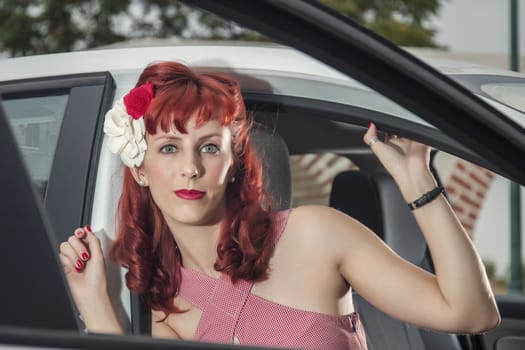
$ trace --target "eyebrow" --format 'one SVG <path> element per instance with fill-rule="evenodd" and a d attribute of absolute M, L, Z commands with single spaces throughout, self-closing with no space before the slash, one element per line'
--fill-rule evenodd
<path fill-rule="evenodd" d="M 153 135 L 153 139 L 156 140 L 181 140 L 181 137 L 174 135 L 170 135 L 163 135 L 161 136 Z M 206 134 L 199 137 L 198 140 L 198 141 L 202 141 L 202 140 L 211 138 L 216 137 L 222 137 L 222 134 L 218 133 L 209 133 L 211 134 Z"/>

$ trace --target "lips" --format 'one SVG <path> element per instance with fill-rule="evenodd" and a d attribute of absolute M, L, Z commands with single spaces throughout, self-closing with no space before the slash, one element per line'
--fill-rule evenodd
<path fill-rule="evenodd" d="M 184 190 L 179 190 L 175 191 L 175 194 L 180 198 L 187 200 L 198 200 L 204 197 L 205 193 L 205 192 L 200 191 L 196 190 L 192 190 L 182 189 Z"/>

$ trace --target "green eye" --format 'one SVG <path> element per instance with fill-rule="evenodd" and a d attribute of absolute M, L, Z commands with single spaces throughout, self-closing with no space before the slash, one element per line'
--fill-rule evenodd
<path fill-rule="evenodd" d="M 218 153 L 219 151 L 219 149 L 217 145 L 211 144 L 206 144 L 208 145 L 204 145 L 201 149 L 202 152 L 207 153 Z"/>
<path fill-rule="evenodd" d="M 161 147 L 160 151 L 163 153 L 173 153 L 177 151 L 177 147 L 173 145 L 166 145 L 162 147 Z"/>

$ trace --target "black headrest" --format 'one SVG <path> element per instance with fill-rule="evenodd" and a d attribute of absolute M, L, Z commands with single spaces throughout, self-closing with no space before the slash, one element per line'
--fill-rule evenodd
<path fill-rule="evenodd" d="M 364 174 L 358 171 L 347 171 L 337 175 L 334 180 L 330 198 L 330 206 L 337 209 L 358 220 L 377 234 L 388 245 L 401 256 L 409 261 L 421 266 L 426 265 L 426 242 L 412 214 L 393 179 L 388 175 L 383 173 L 369 174 Z"/>
<path fill-rule="evenodd" d="M 272 201 L 272 209 L 277 211 L 290 208 L 292 200 L 292 192 L 291 171 L 289 159 L 289 152 L 286 144 L 280 135 L 275 131 L 256 123 L 251 130 L 251 139 L 253 147 L 261 159 L 263 168 L 264 183 Z"/>

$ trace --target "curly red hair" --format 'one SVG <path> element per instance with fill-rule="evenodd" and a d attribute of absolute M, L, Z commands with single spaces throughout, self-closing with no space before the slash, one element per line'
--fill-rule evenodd
<path fill-rule="evenodd" d="M 163 62 L 147 66 L 140 76 L 136 86 L 149 82 L 155 86 L 155 96 L 144 117 L 146 129 L 149 134 L 155 134 L 158 130 L 169 131 L 175 126 L 180 132 L 186 132 L 186 123 L 193 112 L 198 111 L 197 126 L 217 117 L 217 111 L 221 111 L 220 124 L 231 128 L 236 182 L 229 184 L 226 190 L 226 212 L 222 225 L 217 250 L 216 270 L 228 274 L 234 282 L 238 280 L 260 281 L 268 277 L 269 260 L 273 252 L 274 233 L 269 197 L 263 186 L 261 163 L 251 146 L 249 131 L 252 122 L 247 116 L 239 85 L 236 81 L 226 76 L 214 74 L 198 74 L 182 64 L 174 62 Z M 111 250 L 111 257 L 118 263 L 127 267 L 126 284 L 130 290 L 139 294 L 150 307 L 168 314 L 181 311 L 174 306 L 173 299 L 178 293 L 181 280 L 181 261 L 175 240 L 168 227 L 148 188 L 137 186 L 129 168 L 125 167 L 123 186 L 118 208 L 117 238 Z"/>

